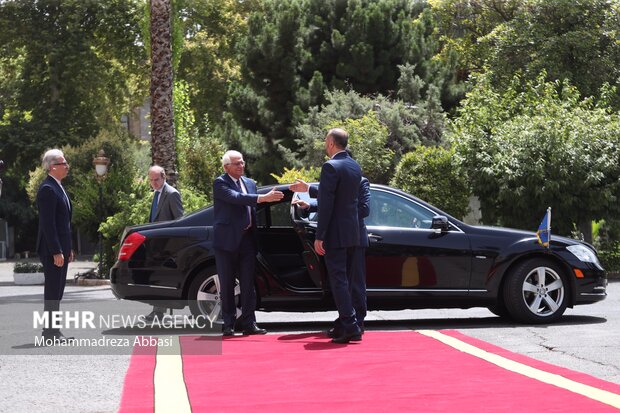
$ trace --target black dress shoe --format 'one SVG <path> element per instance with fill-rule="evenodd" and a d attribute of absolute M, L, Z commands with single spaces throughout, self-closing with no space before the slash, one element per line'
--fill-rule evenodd
<path fill-rule="evenodd" d="M 337 337 L 334 337 L 331 341 L 338 344 L 345 344 L 351 341 L 362 341 L 362 332 L 360 328 L 356 325 L 354 326 L 356 327 L 348 332 L 343 331 L 341 335 Z"/>
<path fill-rule="evenodd" d="M 342 329 L 337 327 L 333 327 L 326 332 L 327 337 L 330 338 L 334 338 L 338 337 L 342 335 Z M 361 331 L 362 336 L 363 335 L 365 330 L 362 322 L 362 325 L 358 325 Z"/>
<path fill-rule="evenodd" d="M 334 338 L 338 337 L 342 335 L 342 331 L 339 329 L 335 327 L 333 327 L 326 332 L 327 337 L 330 338 Z"/>
<path fill-rule="evenodd" d="M 223 336 L 234 336 L 234 331 L 232 327 L 225 327 L 223 330 Z"/>
<path fill-rule="evenodd" d="M 52 333 L 42 333 L 43 343 L 41 343 L 45 346 L 48 345 L 47 341 L 52 346 L 55 344 L 66 344 L 71 341 L 75 340 L 75 338 L 73 337 L 68 337 L 64 336 L 61 332 L 56 332 Z"/>
<path fill-rule="evenodd" d="M 164 315 L 162 312 L 158 311 L 152 311 L 152 312 L 145 316 L 145 318 L 144 318 L 147 323 L 153 323 L 156 319 L 159 321 L 161 321 L 163 319 Z"/>
<path fill-rule="evenodd" d="M 243 329 L 243 335 L 262 335 L 267 333 L 266 329 L 259 328 L 256 324 L 257 323 L 253 323 L 252 325 Z"/>

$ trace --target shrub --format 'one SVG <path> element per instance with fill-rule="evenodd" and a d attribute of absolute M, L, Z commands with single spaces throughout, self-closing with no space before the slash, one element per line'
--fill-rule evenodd
<path fill-rule="evenodd" d="M 393 171 L 393 166 L 394 152 L 387 147 L 388 133 L 388 129 L 377 117 L 375 112 L 371 111 L 359 119 L 347 119 L 343 122 L 335 121 L 327 125 L 326 132 L 332 128 L 341 127 L 347 131 L 349 135 L 349 147 L 353 156 L 361 167 L 363 175 L 372 183 L 386 184 L 389 180 Z"/>
<path fill-rule="evenodd" d="M 601 264 L 606 271 L 610 273 L 620 273 L 620 242 L 616 242 L 612 245 L 611 245 L 606 249 L 598 250 L 598 254 Z"/>
<path fill-rule="evenodd" d="M 461 219 L 467 214 L 470 194 L 468 187 L 468 180 L 455 159 L 453 150 L 439 147 L 427 147 L 419 146 L 412 152 L 406 154 L 401 160 L 396 169 L 395 175 L 391 181 L 391 186 L 399 188 L 420 198 L 436 206 L 457 218 Z"/>
<path fill-rule="evenodd" d="M 39 263 L 27 262 L 18 262 L 14 264 L 14 266 L 13 273 L 40 273 L 44 272 L 43 265 Z"/>
<path fill-rule="evenodd" d="M 285 167 L 281 175 L 277 175 L 273 173 L 270 175 L 275 178 L 279 184 L 293 183 L 296 179 L 300 179 L 306 182 L 318 182 L 320 174 L 320 169 L 316 167 L 304 168 L 299 169 L 295 168 L 290 169 Z"/>

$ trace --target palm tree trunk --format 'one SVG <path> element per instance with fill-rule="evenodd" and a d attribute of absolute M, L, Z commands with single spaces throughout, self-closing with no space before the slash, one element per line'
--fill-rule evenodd
<path fill-rule="evenodd" d="M 165 169 L 170 184 L 175 186 L 177 179 L 175 138 L 174 129 L 173 102 L 173 81 L 171 27 L 171 7 L 170 0 L 151 0 L 150 4 L 151 60 L 151 83 L 150 87 L 151 105 L 151 146 L 153 163 L 161 166 Z"/>

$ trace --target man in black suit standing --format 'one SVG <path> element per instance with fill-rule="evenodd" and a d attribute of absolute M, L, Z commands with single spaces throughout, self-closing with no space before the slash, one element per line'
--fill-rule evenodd
<path fill-rule="evenodd" d="M 174 220 L 182 216 L 184 212 L 180 193 L 173 187 L 166 182 L 166 176 L 165 169 L 158 165 L 152 165 L 148 171 L 148 176 L 149 182 L 153 191 L 153 198 L 149 216 L 149 222 L 157 222 Z M 162 306 L 154 306 L 152 312 L 145 317 L 146 322 L 152 322 L 156 319 L 162 320 L 166 307 Z"/>
<path fill-rule="evenodd" d="M 257 248 L 255 235 L 256 219 L 256 204 L 264 202 L 273 202 L 283 199 L 283 193 L 274 189 L 266 194 L 258 195 L 255 181 L 243 176 L 245 164 L 242 154 L 236 151 L 227 151 L 222 158 L 223 167 L 226 173 L 216 178 L 213 185 L 214 211 L 214 239 L 213 243 L 219 280 L 223 322 L 223 336 L 234 336 L 236 317 L 236 306 L 234 300 L 235 277 L 239 279 L 241 294 L 241 307 L 242 313 L 238 321 L 242 328 L 243 335 L 265 334 L 266 330 L 258 327 L 255 320 L 256 294 L 254 283 Z"/>
<path fill-rule="evenodd" d="M 67 177 L 69 170 L 69 165 L 64 157 L 63 152 L 58 149 L 51 149 L 44 154 L 42 160 L 42 166 L 48 172 L 48 176 L 39 187 L 36 200 L 39 213 L 39 225 L 37 241 L 37 251 L 44 269 L 45 282 L 44 287 L 44 311 L 48 313 L 48 320 L 52 320 L 52 312 L 59 310 L 65 287 L 69 262 L 73 261 L 71 220 L 72 208 L 69 198 L 61 183 L 63 179 Z M 65 337 L 59 329 L 48 327 L 43 329 L 42 335 L 45 340 L 51 339 L 65 342 L 73 338 Z"/>
<path fill-rule="evenodd" d="M 369 216 L 370 210 L 370 185 L 367 178 L 363 177 L 360 183 L 358 198 L 358 220 L 360 235 L 360 242 L 355 248 L 352 270 L 348 274 L 351 278 L 348 280 L 352 298 L 352 302 L 356 315 L 357 322 L 363 334 L 364 330 L 364 322 L 367 312 L 366 281 L 365 251 L 369 244 L 368 234 L 364 219 Z M 294 183 L 289 186 L 290 190 L 296 192 L 308 192 L 311 198 L 317 198 L 319 190 L 319 185 L 310 185 L 298 178 Z M 315 199 L 311 200 L 309 204 L 301 199 L 297 199 L 292 203 L 303 209 L 302 216 L 317 211 L 318 205 Z M 339 319 L 334 322 L 334 327 L 328 330 L 327 335 L 331 338 L 335 338 L 342 335 Z"/>
<path fill-rule="evenodd" d="M 348 285 L 354 269 L 355 249 L 360 243 L 358 216 L 358 196 L 362 175 L 360 166 L 347 154 L 348 134 L 341 128 L 330 129 L 325 138 L 325 150 L 330 159 L 322 165 L 318 197 L 318 222 L 314 247 L 317 254 L 324 255 L 333 296 L 339 315 L 340 335 L 331 340 L 335 343 L 344 343 L 361 340 L 361 330 L 357 322 L 355 311 L 353 307 L 351 290 Z"/>

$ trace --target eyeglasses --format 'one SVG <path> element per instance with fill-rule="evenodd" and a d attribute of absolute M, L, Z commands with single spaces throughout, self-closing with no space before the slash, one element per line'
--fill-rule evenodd
<path fill-rule="evenodd" d="M 69 165 L 68 162 L 64 161 L 66 162 L 53 163 L 53 165 L 62 165 L 67 166 Z"/>
<path fill-rule="evenodd" d="M 230 163 L 227 165 L 240 166 L 244 166 L 245 164 L 245 162 L 243 161 L 237 161 L 239 162 Z"/>

